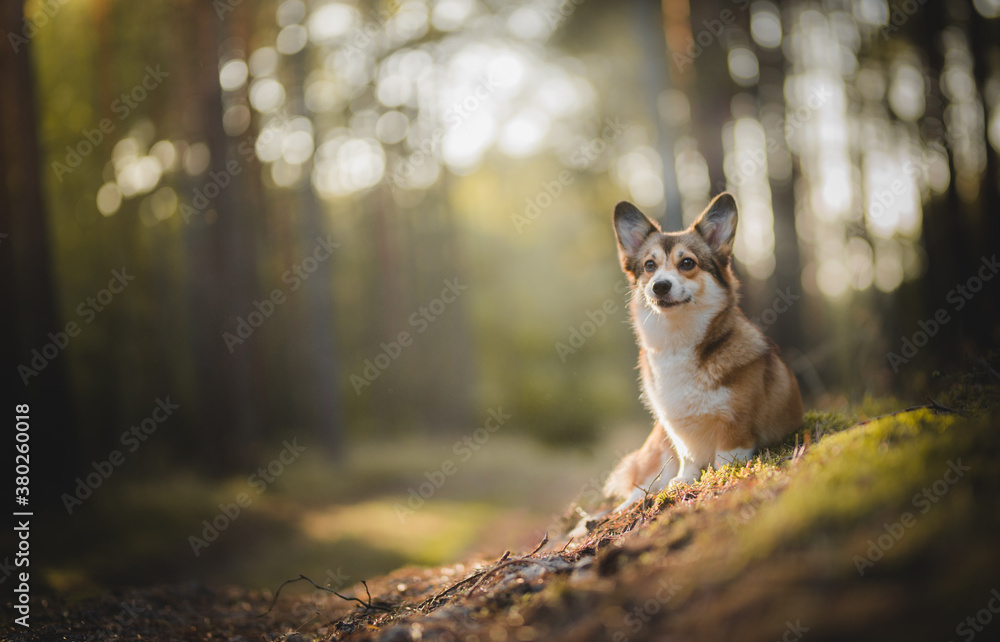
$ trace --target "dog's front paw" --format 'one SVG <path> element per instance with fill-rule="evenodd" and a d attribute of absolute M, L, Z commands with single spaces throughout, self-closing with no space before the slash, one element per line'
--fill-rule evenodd
<path fill-rule="evenodd" d="M 588 517 L 583 517 L 567 535 L 568 538 L 572 540 L 581 540 L 585 539 L 597 524 L 596 520 L 593 520 Z"/>
<path fill-rule="evenodd" d="M 668 489 L 675 489 L 681 486 L 690 485 L 694 483 L 699 479 L 694 475 L 684 475 L 682 474 L 672 479 L 668 485 Z"/>
<path fill-rule="evenodd" d="M 625 510 L 645 497 L 646 493 L 640 488 L 634 488 L 628 498 L 612 510 L 611 512 L 617 512 Z"/>

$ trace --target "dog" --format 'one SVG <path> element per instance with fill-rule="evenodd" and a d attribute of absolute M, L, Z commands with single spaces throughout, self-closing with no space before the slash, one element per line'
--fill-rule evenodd
<path fill-rule="evenodd" d="M 738 306 L 738 283 L 731 267 L 738 216 L 736 200 L 727 192 L 716 197 L 692 226 L 682 232 L 666 233 L 630 202 L 617 203 L 613 219 L 621 265 L 632 287 L 630 313 L 638 341 L 642 397 L 657 421 L 642 447 L 624 458 L 609 476 L 604 491 L 608 499 L 626 498 L 616 511 L 668 486 L 696 481 L 705 467 L 748 460 L 759 448 L 778 442 L 801 426 L 803 408 L 797 380 L 781 358 L 779 348 L 745 317 Z"/>

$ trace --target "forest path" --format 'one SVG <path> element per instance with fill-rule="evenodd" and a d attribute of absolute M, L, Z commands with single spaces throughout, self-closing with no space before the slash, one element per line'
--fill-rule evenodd
<path fill-rule="evenodd" d="M 808 412 L 803 428 L 782 445 L 744 464 L 707 472 L 698 483 L 649 497 L 645 503 L 595 521 L 586 540 L 567 542 L 555 535 L 538 550 L 509 553 L 496 560 L 475 560 L 434 568 L 407 567 L 340 591 L 346 600 L 302 583 L 284 588 L 270 611 L 273 593 L 232 588 L 213 590 L 195 584 L 158 587 L 72 602 L 45 600 L 35 609 L 31 633 L 15 632 L 3 639 L 46 640 L 209 640 L 644 640 L 951 639 L 995 639 L 1000 633 L 988 605 L 1000 603 L 1000 549 L 995 545 L 1000 526 L 1000 432 L 996 428 L 1000 391 L 992 374 L 964 374 L 928 406 L 872 418 Z"/>

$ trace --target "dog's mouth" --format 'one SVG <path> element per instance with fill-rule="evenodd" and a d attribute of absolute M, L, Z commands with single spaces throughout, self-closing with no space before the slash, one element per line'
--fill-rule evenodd
<path fill-rule="evenodd" d="M 659 298 L 653 300 L 654 304 L 661 309 L 666 309 L 678 306 L 684 304 L 689 303 L 693 298 L 689 296 L 688 298 L 681 300 L 667 300 Z"/>

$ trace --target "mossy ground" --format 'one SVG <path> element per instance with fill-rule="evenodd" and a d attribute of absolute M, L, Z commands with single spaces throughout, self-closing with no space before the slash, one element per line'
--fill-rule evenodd
<path fill-rule="evenodd" d="M 1000 615 L 984 611 L 1000 583 L 1000 432 L 997 425 L 1000 391 L 996 377 L 988 371 L 963 375 L 935 397 L 933 406 L 888 415 L 906 404 L 868 400 L 849 413 L 807 413 L 803 428 L 780 446 L 761 453 L 747 464 L 707 471 L 697 483 L 662 493 L 627 511 L 597 520 L 587 538 L 567 542 L 556 537 L 537 552 L 434 568 L 406 568 L 368 582 L 371 599 L 360 584 L 341 591 L 371 605 L 366 607 L 319 591 L 282 595 L 267 615 L 271 593 L 180 586 L 42 607 L 35 639 L 84 640 L 115 633 L 114 619 L 128 602 L 144 615 L 141 629 L 132 628 L 120 639 L 142 639 L 433 640 L 657 640 L 938 639 L 1000 639 Z M 984 613 L 999 621 L 984 624 Z"/>

